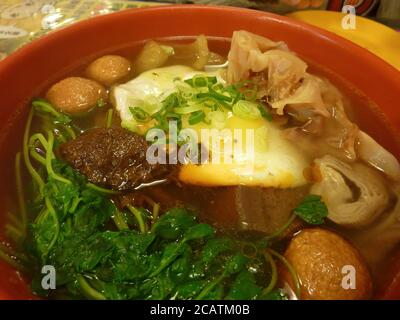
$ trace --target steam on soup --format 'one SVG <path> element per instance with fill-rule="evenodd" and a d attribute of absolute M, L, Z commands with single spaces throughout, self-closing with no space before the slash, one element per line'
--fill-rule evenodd
<path fill-rule="evenodd" d="M 8 248 L 5 258 L 31 277 L 33 293 L 51 298 L 134 299 L 363 299 L 372 298 L 377 280 L 376 271 L 399 242 L 400 232 L 398 200 L 400 172 L 398 160 L 347 117 L 351 107 L 338 89 L 327 79 L 309 71 L 308 65 L 282 42 L 276 42 L 245 31 L 233 33 L 229 53 L 210 51 L 214 44 L 201 35 L 192 43 L 147 42 L 134 59 L 116 54 L 100 57 L 85 68 L 52 85 L 42 97 L 32 102 L 21 152 L 16 156 L 19 214 L 11 217 L 7 229 L 12 249 Z M 57 290 L 45 291 L 40 285 L 42 265 L 53 265 L 57 272 Z M 356 272 L 351 288 L 343 286 L 343 277 L 349 272 Z"/>

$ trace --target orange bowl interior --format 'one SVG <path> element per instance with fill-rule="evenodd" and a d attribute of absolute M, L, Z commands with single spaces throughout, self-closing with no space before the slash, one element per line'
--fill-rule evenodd
<path fill-rule="evenodd" d="M 24 47 L 0 63 L 0 118 L 2 125 L 0 136 L 0 175 L 2 179 L 0 186 L 0 226 L 4 225 L 7 208 L 14 194 L 14 155 L 21 148 L 22 132 L 27 114 L 29 101 L 49 85 L 81 64 L 82 60 L 130 47 L 134 44 L 148 39 L 179 36 L 195 36 L 201 34 L 208 36 L 229 38 L 234 30 L 244 29 L 273 39 L 285 41 L 292 50 L 311 63 L 312 67 L 340 84 L 351 97 L 356 107 L 356 117 L 362 129 L 372 134 L 376 140 L 400 158 L 400 114 L 398 110 L 400 98 L 400 72 L 372 54 L 346 40 L 318 28 L 277 15 L 250 10 L 226 7 L 194 6 L 164 6 L 142 9 L 134 9 L 90 19 L 53 33 Z M 20 299 L 32 297 L 24 280 L 8 266 L 0 261 L 0 299 Z M 400 291 L 397 287 L 397 293 L 390 297 L 400 298 Z"/>

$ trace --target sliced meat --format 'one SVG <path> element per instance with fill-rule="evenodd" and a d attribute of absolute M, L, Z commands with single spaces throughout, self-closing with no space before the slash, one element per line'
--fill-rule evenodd
<path fill-rule="evenodd" d="M 60 146 L 60 153 L 61 157 L 82 174 L 86 176 L 89 181 L 97 185 L 115 190 L 126 190 L 137 186 L 143 183 L 148 182 L 165 177 L 171 172 L 172 167 L 167 165 L 155 164 L 149 164 L 146 158 L 146 152 L 148 145 L 144 138 L 125 129 L 116 127 L 112 128 L 98 128 L 89 130 L 77 138 L 66 143 Z"/>
<path fill-rule="evenodd" d="M 184 205 L 198 211 L 201 220 L 215 225 L 224 229 L 239 228 L 243 230 L 250 230 L 263 232 L 268 234 L 272 234 L 285 224 L 289 219 L 293 211 L 308 193 L 309 186 L 287 189 L 248 187 L 241 186 L 231 187 L 201 187 L 190 185 L 178 185 L 171 182 L 157 186 L 144 188 L 139 191 L 135 191 L 120 195 L 115 198 L 117 205 L 122 209 L 129 204 L 140 206 L 143 204 L 143 194 L 160 204 L 164 211 L 176 206 Z M 298 230 L 290 229 L 287 234 L 291 234 Z M 298 228 L 297 223 L 293 223 L 291 227 Z"/>
<path fill-rule="evenodd" d="M 303 187 L 283 189 L 273 188 L 264 188 L 246 187 L 242 186 L 237 188 L 236 197 L 236 205 L 237 211 L 244 228 L 247 229 L 262 231 L 268 234 L 272 234 L 276 231 L 288 221 L 292 213 L 293 209 L 295 209 L 308 193 L 309 187 L 307 186 Z"/>

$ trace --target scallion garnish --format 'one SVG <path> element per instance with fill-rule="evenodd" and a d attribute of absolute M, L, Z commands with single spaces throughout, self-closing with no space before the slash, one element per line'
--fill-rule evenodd
<path fill-rule="evenodd" d="M 202 110 L 204 108 L 200 105 L 193 105 L 191 106 L 186 106 L 174 108 L 173 111 L 177 114 L 183 115 L 190 114 L 194 112 Z"/>
<path fill-rule="evenodd" d="M 202 122 L 216 128 L 224 128 L 226 120 L 226 110 L 231 111 L 237 116 L 245 119 L 252 120 L 263 117 L 271 121 L 271 116 L 265 108 L 257 102 L 257 88 L 252 81 L 246 81 L 233 85 L 225 86 L 214 76 L 206 76 L 199 74 L 189 79 L 183 80 L 175 77 L 174 82 L 176 90 L 164 98 L 161 102 L 150 104 L 145 102 L 141 105 L 129 108 L 136 122 L 145 122 L 154 121 L 154 127 L 161 129 L 167 132 L 169 128 L 168 121 L 172 120 L 177 121 L 178 130 L 181 130 L 184 119 L 190 125 L 194 125 Z"/>
<path fill-rule="evenodd" d="M 237 116 L 248 120 L 253 120 L 257 119 L 261 117 L 261 113 L 257 106 L 258 105 L 253 102 L 248 101 L 244 100 L 239 100 L 232 108 L 233 113 Z"/>
<path fill-rule="evenodd" d="M 139 122 L 148 122 L 151 118 L 149 114 L 146 111 L 139 107 L 129 107 L 129 109 L 135 120 Z"/>
<path fill-rule="evenodd" d="M 258 107 L 259 110 L 261 114 L 261 116 L 269 121 L 272 121 L 272 117 L 271 113 L 269 113 L 263 105 L 259 104 Z"/>
<path fill-rule="evenodd" d="M 205 113 L 202 111 L 197 111 L 193 113 L 190 116 L 188 121 L 190 125 L 194 125 L 203 121 L 205 117 Z"/>

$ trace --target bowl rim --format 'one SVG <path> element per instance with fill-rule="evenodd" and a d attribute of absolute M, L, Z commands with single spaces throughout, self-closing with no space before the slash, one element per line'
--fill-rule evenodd
<path fill-rule="evenodd" d="M 152 7 L 130 9 L 103 15 L 92 17 L 57 30 L 52 31 L 44 36 L 25 45 L 14 52 L 0 62 L 0 76 L 5 73 L 12 71 L 20 61 L 26 60 L 33 52 L 42 50 L 42 47 L 47 47 L 58 41 L 60 37 L 66 37 L 74 35 L 81 29 L 90 28 L 94 28 L 97 22 L 102 21 L 111 21 L 120 17 L 129 16 L 140 11 L 147 14 L 156 13 L 168 14 L 168 12 L 177 12 L 190 14 L 190 11 L 214 12 L 218 12 L 224 14 L 245 14 L 252 18 L 270 20 L 276 23 L 300 29 L 303 33 L 311 33 L 317 38 L 339 47 L 342 52 L 356 56 L 359 61 L 367 66 L 373 66 L 375 70 L 379 70 L 379 74 L 389 78 L 392 83 L 400 85 L 400 71 L 395 68 L 374 54 L 358 45 L 329 31 L 320 28 L 292 18 L 266 12 L 248 9 L 225 6 L 195 5 L 161 5 Z M 397 133 L 400 132 L 400 127 L 395 127 Z"/>
<path fill-rule="evenodd" d="M 74 23 L 65 27 L 51 31 L 43 36 L 24 45 L 13 52 L 0 62 L 0 74 L 6 69 L 11 67 L 31 51 L 39 49 L 41 46 L 48 45 L 57 38 L 72 33 L 81 28 L 89 27 L 95 24 L 100 20 L 114 19 L 119 16 L 131 15 L 133 11 L 148 11 L 146 12 L 175 11 L 199 10 L 206 11 L 220 11 L 236 13 L 241 13 L 251 15 L 255 18 L 260 18 L 264 17 L 277 22 L 296 26 L 300 28 L 304 31 L 312 32 L 316 32 L 319 37 L 325 38 L 325 40 L 333 41 L 343 49 L 351 50 L 355 50 L 354 54 L 363 59 L 368 63 L 377 64 L 377 68 L 384 68 L 382 71 L 387 72 L 400 79 L 400 71 L 395 68 L 378 56 L 357 44 L 338 35 L 332 32 L 293 18 L 273 13 L 253 9 L 215 5 L 182 4 L 160 5 L 139 8 L 132 8 L 124 10 L 91 17 Z"/>

